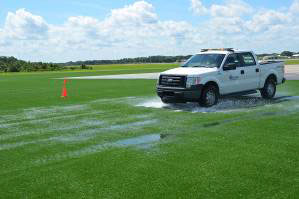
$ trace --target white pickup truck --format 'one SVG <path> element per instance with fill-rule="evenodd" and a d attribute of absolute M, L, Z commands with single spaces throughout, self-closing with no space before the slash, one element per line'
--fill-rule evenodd
<path fill-rule="evenodd" d="M 157 86 L 157 93 L 158 95 L 164 103 L 174 103 L 199 102 L 201 106 L 210 107 L 217 104 L 219 97 L 230 95 L 246 95 L 255 93 L 259 90 L 263 98 L 270 99 L 274 97 L 276 92 L 276 86 L 285 82 L 284 73 L 284 63 L 279 61 L 258 62 L 256 55 L 250 51 L 242 51 L 229 48 L 227 49 L 204 49 L 199 53 L 193 56 L 182 65 L 181 67 L 169 70 L 161 73 L 159 79 Z"/>

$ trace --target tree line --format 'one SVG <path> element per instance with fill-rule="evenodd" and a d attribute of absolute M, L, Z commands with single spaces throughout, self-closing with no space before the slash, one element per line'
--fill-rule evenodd
<path fill-rule="evenodd" d="M 291 57 L 296 54 L 299 54 L 299 51 L 298 53 L 289 51 L 283 51 L 281 54 L 281 56 L 284 56 Z"/>
<path fill-rule="evenodd" d="M 0 56 L 0 72 L 24 72 L 43 71 L 52 71 L 64 69 L 64 66 L 59 64 L 50 63 L 36 62 L 29 62 L 21 60 L 16 59 L 18 58 L 12 57 L 6 57 L 2 56 L 1 58 Z"/>
<path fill-rule="evenodd" d="M 129 58 L 125 58 L 117 60 L 94 60 L 80 61 L 72 62 L 74 61 L 63 63 L 51 63 L 35 62 L 31 62 L 20 60 L 14 57 L 10 57 L 0 56 L 0 72 L 23 72 L 44 71 L 53 71 L 57 70 L 68 69 L 64 66 L 74 66 L 78 65 L 81 66 L 81 69 L 91 69 L 86 65 L 93 65 L 116 64 L 127 64 L 150 63 L 169 63 L 180 62 L 189 59 L 191 55 L 185 56 L 155 56 L 145 57 Z"/>
<path fill-rule="evenodd" d="M 96 60 L 78 61 L 74 62 L 72 61 L 64 63 L 61 63 L 61 65 L 66 66 L 74 66 L 79 65 L 77 66 L 94 65 L 115 64 L 128 64 L 149 63 L 168 63 L 181 62 L 190 58 L 193 55 L 188 55 L 186 56 L 154 56 L 144 57 L 130 58 L 126 58 L 115 60 Z M 296 54 L 299 54 L 299 52 L 297 53 L 288 51 L 284 51 L 279 55 L 283 56 L 290 57 Z M 256 55 L 261 59 L 266 56 L 277 56 L 280 54 L 273 53 L 269 54 L 262 54 Z"/>
<path fill-rule="evenodd" d="M 115 60 L 96 60 L 80 61 L 72 62 L 74 61 L 63 63 L 60 64 L 64 66 L 87 65 L 95 65 L 114 64 L 129 64 L 148 63 L 168 63 L 181 62 L 181 61 L 189 59 L 191 56 L 192 55 L 188 55 L 186 56 L 154 56 L 144 57 L 130 58 L 126 58 Z"/>
<path fill-rule="evenodd" d="M 115 60 L 96 60 L 78 61 L 74 62 L 72 61 L 64 63 L 51 63 L 35 62 L 31 62 L 20 60 L 14 57 L 6 57 L 4 56 L 0 57 L 0 72 L 21 72 L 42 71 L 53 71 L 57 70 L 68 69 L 64 66 L 81 66 L 81 69 L 92 69 L 86 65 L 96 65 L 119 64 L 126 64 L 159 63 L 168 63 L 181 62 L 190 58 L 192 55 L 181 56 L 154 56 L 144 57 L 130 58 L 126 58 Z M 288 51 L 284 51 L 279 55 L 290 57 L 295 54 L 299 54 L 299 53 L 292 52 Z M 279 54 L 262 54 L 258 55 L 259 59 L 262 59 L 264 56 L 277 55 Z"/>

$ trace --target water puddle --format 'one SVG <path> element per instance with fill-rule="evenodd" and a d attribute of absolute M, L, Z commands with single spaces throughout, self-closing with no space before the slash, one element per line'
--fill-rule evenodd
<path fill-rule="evenodd" d="M 280 96 L 278 97 L 277 97 L 273 100 L 277 102 L 286 101 L 292 101 L 299 100 L 299 96 Z"/>
<path fill-rule="evenodd" d="M 44 116 L 55 115 L 61 113 L 68 113 L 78 111 L 84 111 L 88 109 L 89 107 L 86 105 L 68 105 L 70 106 L 58 107 L 60 106 L 55 106 L 48 108 L 38 107 L 40 108 L 34 108 L 24 109 L 24 116 L 22 116 L 26 119 L 34 119 L 39 118 Z"/>
<path fill-rule="evenodd" d="M 49 162 L 56 161 L 61 161 L 67 159 L 74 158 L 78 158 L 82 156 L 90 155 L 96 153 L 106 150 L 110 148 L 125 148 L 129 147 L 144 148 L 148 148 L 153 146 L 153 144 L 157 143 L 162 140 L 166 138 L 171 135 L 165 134 L 148 134 L 150 135 L 146 135 L 130 138 L 108 143 L 98 144 L 85 147 L 79 150 L 63 153 L 57 154 L 53 156 L 47 157 L 46 157 L 35 162 L 35 163 L 40 164 L 45 164 Z"/>
<path fill-rule="evenodd" d="M 81 120 L 76 123 L 57 123 L 54 128 L 53 125 L 51 125 L 47 127 L 42 128 L 38 128 L 34 130 L 30 130 L 32 129 L 26 131 L 26 128 L 15 128 L 15 132 L 8 133 L 1 135 L 0 136 L 0 141 L 25 136 L 32 135 L 30 136 L 37 135 L 41 135 L 48 132 L 53 132 L 51 133 L 58 132 L 72 132 L 72 134 L 77 131 L 81 131 L 83 129 L 93 128 L 97 128 L 102 126 L 106 123 L 103 121 L 92 119 L 84 119 L 82 120 Z M 36 143 L 43 141 L 66 140 L 67 142 L 67 136 L 58 136 L 56 137 L 52 137 L 48 139 L 36 140 Z M 0 130 L 1 128 L 1 123 L 0 125 Z M 77 140 L 79 139 L 74 139 Z"/>
<path fill-rule="evenodd" d="M 123 140 L 118 141 L 112 144 L 114 146 L 122 147 L 135 146 L 140 145 L 147 144 L 159 141 L 161 139 L 161 135 L 159 134 L 150 134 L 152 135 L 147 135 Z"/>
<path fill-rule="evenodd" d="M 108 127 L 102 129 L 105 130 L 126 130 L 138 127 L 143 127 L 147 125 L 155 124 L 159 122 L 157 119 L 150 119 L 152 120 L 148 120 L 136 122 L 123 124 L 116 125 L 112 125 Z"/>
<path fill-rule="evenodd" d="M 279 96 L 274 99 L 270 100 L 263 99 L 258 95 L 248 95 L 250 96 L 228 97 L 220 99 L 218 104 L 210 108 L 201 107 L 196 103 L 187 103 L 167 104 L 163 103 L 158 97 L 145 101 L 136 105 L 139 107 L 153 108 L 162 109 L 169 109 L 178 112 L 183 111 L 195 113 L 200 113 L 223 112 L 227 112 L 240 111 L 245 109 L 269 105 L 290 101 L 294 101 L 299 100 L 299 96 Z"/>

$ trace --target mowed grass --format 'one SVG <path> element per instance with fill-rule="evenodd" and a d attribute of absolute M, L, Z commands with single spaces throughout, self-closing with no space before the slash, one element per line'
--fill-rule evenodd
<path fill-rule="evenodd" d="M 285 63 L 287 65 L 298 65 L 299 64 L 299 60 L 286 60 Z"/>
<path fill-rule="evenodd" d="M 60 98 L 63 80 L 53 79 L 59 77 L 143 72 L 148 71 L 141 69 L 134 71 L 112 71 L 12 74 L 0 75 L 0 161 L 0 197 L 5 198 L 296 198 L 299 193 L 298 175 L 299 171 L 299 136 L 299 100 L 295 97 L 272 101 L 266 101 L 252 97 L 231 99 L 219 106 L 221 111 L 217 109 L 204 109 L 189 105 L 164 108 L 152 108 L 161 106 L 155 96 L 155 80 L 71 80 L 68 85 L 69 97 L 65 99 Z M 279 95 L 288 96 L 299 96 L 299 81 L 290 81 L 279 87 Z M 150 72 L 156 72 L 164 70 L 163 66 Z"/>

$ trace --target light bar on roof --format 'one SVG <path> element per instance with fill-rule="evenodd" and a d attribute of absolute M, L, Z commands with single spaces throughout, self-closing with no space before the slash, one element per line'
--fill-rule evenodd
<path fill-rule="evenodd" d="M 201 52 L 214 51 L 227 51 L 234 52 L 234 49 L 232 48 L 218 48 L 214 49 L 202 49 Z"/>

